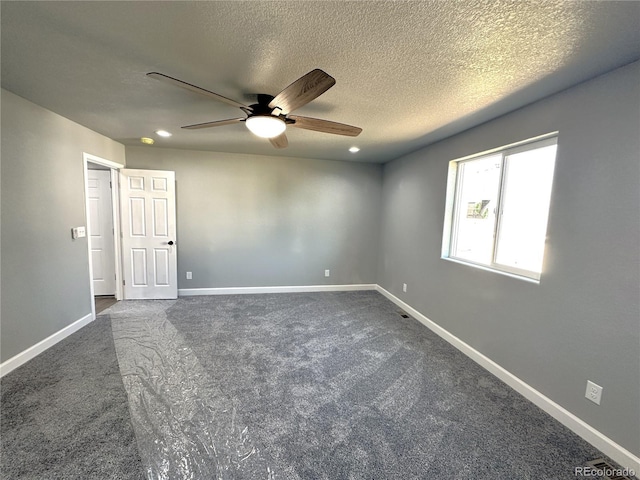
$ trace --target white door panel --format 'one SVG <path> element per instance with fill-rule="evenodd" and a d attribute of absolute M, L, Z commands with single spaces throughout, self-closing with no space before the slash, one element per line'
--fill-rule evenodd
<path fill-rule="evenodd" d="M 170 299 L 177 298 L 177 249 L 175 243 L 176 233 L 175 190 L 175 172 L 164 171 L 124 169 L 120 171 L 121 177 L 121 204 L 123 219 L 123 236 L 124 296 L 128 299 Z"/>
<path fill-rule="evenodd" d="M 115 280 L 115 250 L 113 226 L 112 200 L 110 180 L 111 172 L 107 170 L 88 170 L 87 186 L 88 184 L 89 227 L 88 232 L 90 236 L 91 256 L 93 279 L 94 295 L 114 295 L 116 289 Z"/>

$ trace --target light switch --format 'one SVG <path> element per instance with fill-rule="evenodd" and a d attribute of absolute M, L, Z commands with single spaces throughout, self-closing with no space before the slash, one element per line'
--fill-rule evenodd
<path fill-rule="evenodd" d="M 86 237 L 86 228 L 83 226 L 79 227 L 73 227 L 71 230 L 72 235 L 72 239 L 82 238 Z"/>

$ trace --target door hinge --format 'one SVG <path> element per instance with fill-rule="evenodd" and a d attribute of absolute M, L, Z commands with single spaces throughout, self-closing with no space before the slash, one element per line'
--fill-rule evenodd
<path fill-rule="evenodd" d="M 112 188 L 112 182 L 111 181 L 109 182 L 110 188 Z"/>
<path fill-rule="evenodd" d="M 126 284 L 124 279 L 122 282 L 123 286 Z"/>

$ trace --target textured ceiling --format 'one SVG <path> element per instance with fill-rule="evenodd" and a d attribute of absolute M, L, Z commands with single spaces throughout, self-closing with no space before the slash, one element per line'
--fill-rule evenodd
<path fill-rule="evenodd" d="M 602 73 L 640 58 L 640 2 L 554 1 L 442 0 L 399 2 L 349 1 L 117 2 L 1 2 L 1 51 L 2 87 L 122 143 L 140 145 L 139 139 L 162 127 L 174 133 L 170 139 L 157 139 L 153 149 L 162 147 L 328 159 L 384 162 Z M 361 136 L 353 138 L 289 128 L 289 148 L 280 151 L 248 132 L 243 124 L 189 131 L 178 128 L 183 125 L 243 116 L 239 109 L 146 77 L 145 72 L 159 71 L 245 103 L 251 103 L 251 93 L 275 94 L 313 68 L 321 68 L 337 80 L 335 87 L 294 113 L 363 127 Z M 346 151 L 353 144 L 363 149 L 356 155 Z"/>

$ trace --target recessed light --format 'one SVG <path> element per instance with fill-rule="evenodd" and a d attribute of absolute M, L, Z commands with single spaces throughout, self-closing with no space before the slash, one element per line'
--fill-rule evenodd
<path fill-rule="evenodd" d="M 360 148 L 354 146 L 350 148 L 349 147 L 349 151 L 352 153 L 356 153 L 360 151 Z"/>
<path fill-rule="evenodd" d="M 152 138 L 146 137 L 142 137 L 141 136 L 140 141 L 145 144 L 152 145 L 154 144 L 154 140 Z"/>
<path fill-rule="evenodd" d="M 169 137 L 173 135 L 169 132 L 165 130 L 156 130 L 155 133 L 160 136 L 163 137 Z"/>

